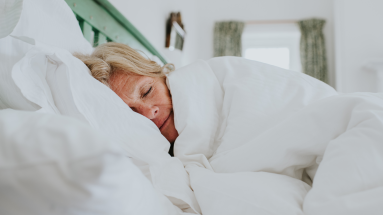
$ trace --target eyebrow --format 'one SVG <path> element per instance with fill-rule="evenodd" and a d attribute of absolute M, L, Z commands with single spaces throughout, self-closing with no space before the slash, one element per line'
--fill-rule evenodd
<path fill-rule="evenodd" d="M 115 91 L 119 92 L 120 95 L 126 99 L 130 99 L 137 100 L 136 95 L 139 95 L 144 87 L 148 84 L 150 84 L 156 81 L 149 79 L 139 79 L 138 81 L 129 79 L 131 78 L 131 76 L 123 74 L 119 74 L 123 77 L 113 77 L 115 78 L 113 82 L 115 87 L 113 87 Z M 129 83 L 136 83 L 134 87 L 129 87 Z M 131 81 L 127 81 L 130 80 L 132 80 Z"/>
<path fill-rule="evenodd" d="M 134 86 L 133 90 L 132 88 L 127 88 L 130 90 L 126 92 L 130 95 L 136 95 L 137 93 L 140 94 L 142 89 L 143 89 L 144 86 L 150 82 L 150 81 L 143 79 L 145 80 L 140 80 L 135 83 L 138 83 Z M 126 89 L 126 85 L 129 83 L 126 81 L 125 81 L 122 88 L 123 90 Z"/>

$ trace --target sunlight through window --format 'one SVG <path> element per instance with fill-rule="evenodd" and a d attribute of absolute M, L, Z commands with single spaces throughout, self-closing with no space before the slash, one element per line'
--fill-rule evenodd
<path fill-rule="evenodd" d="M 282 24 L 260 24 L 246 25 L 242 37 L 242 56 L 245 58 L 269 64 L 286 69 L 299 72 L 302 71 L 300 59 L 300 39 L 301 35 L 299 27 L 294 23 L 284 23 Z"/>
<path fill-rule="evenodd" d="M 281 47 L 279 48 L 249 48 L 245 50 L 245 58 L 269 64 L 280 67 L 286 69 L 290 69 L 290 52 L 289 48 L 285 47 Z"/>

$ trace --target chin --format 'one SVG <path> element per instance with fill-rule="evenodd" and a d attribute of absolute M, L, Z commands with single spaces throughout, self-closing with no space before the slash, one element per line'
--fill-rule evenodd
<path fill-rule="evenodd" d="M 170 120 L 169 124 L 166 129 L 165 129 L 162 131 L 161 132 L 164 137 L 171 143 L 174 143 L 176 139 L 179 135 L 178 132 L 175 127 L 174 120 L 174 114 L 172 113 L 169 120 Z"/>
<path fill-rule="evenodd" d="M 174 123 L 173 126 L 168 126 L 171 127 L 165 130 L 167 131 L 161 132 L 164 137 L 171 143 L 174 143 L 176 139 L 179 135 L 176 129 L 175 128 Z"/>
<path fill-rule="evenodd" d="M 172 144 L 173 144 L 178 136 L 178 132 L 177 131 L 175 135 L 171 135 L 171 136 L 165 138 Z"/>

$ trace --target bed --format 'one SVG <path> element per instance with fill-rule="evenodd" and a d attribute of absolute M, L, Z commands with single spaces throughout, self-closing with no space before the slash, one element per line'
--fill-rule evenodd
<path fill-rule="evenodd" d="M 258 214 L 308 215 L 381 214 L 383 190 L 383 148 L 381 142 L 383 138 L 383 94 L 340 95 L 329 86 L 303 74 L 236 57 L 226 57 L 197 62 L 167 74 L 168 86 L 172 94 L 173 107 L 180 130 L 175 149 L 176 158 L 168 155 L 169 143 L 154 124 L 145 117 L 132 111 L 112 90 L 92 77 L 87 66 L 71 54 L 77 52 L 91 53 L 94 46 L 110 41 L 122 42 L 142 51 L 150 58 L 164 59 L 124 17 L 108 1 L 8 0 L 0 3 L 0 29 L 0 214 L 15 215 L 75 215 L 82 214 L 115 215 L 126 214 L 149 215 L 153 214 L 174 215 L 201 214 L 205 215 Z M 314 181 L 313 188 L 301 180 L 303 168 Z M 11 14 L 4 23 L 3 9 Z"/>

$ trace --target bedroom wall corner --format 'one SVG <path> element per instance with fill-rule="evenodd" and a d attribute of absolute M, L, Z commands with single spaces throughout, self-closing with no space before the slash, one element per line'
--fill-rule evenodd
<path fill-rule="evenodd" d="M 376 61 L 383 61 L 383 28 L 381 28 L 383 18 L 383 14 L 381 10 L 383 7 L 383 2 L 380 0 L 334 0 L 335 27 L 336 67 L 336 80 L 337 90 L 344 93 L 359 92 L 378 92 L 378 76 L 377 72 L 367 69 L 366 65 L 371 62 Z"/>

